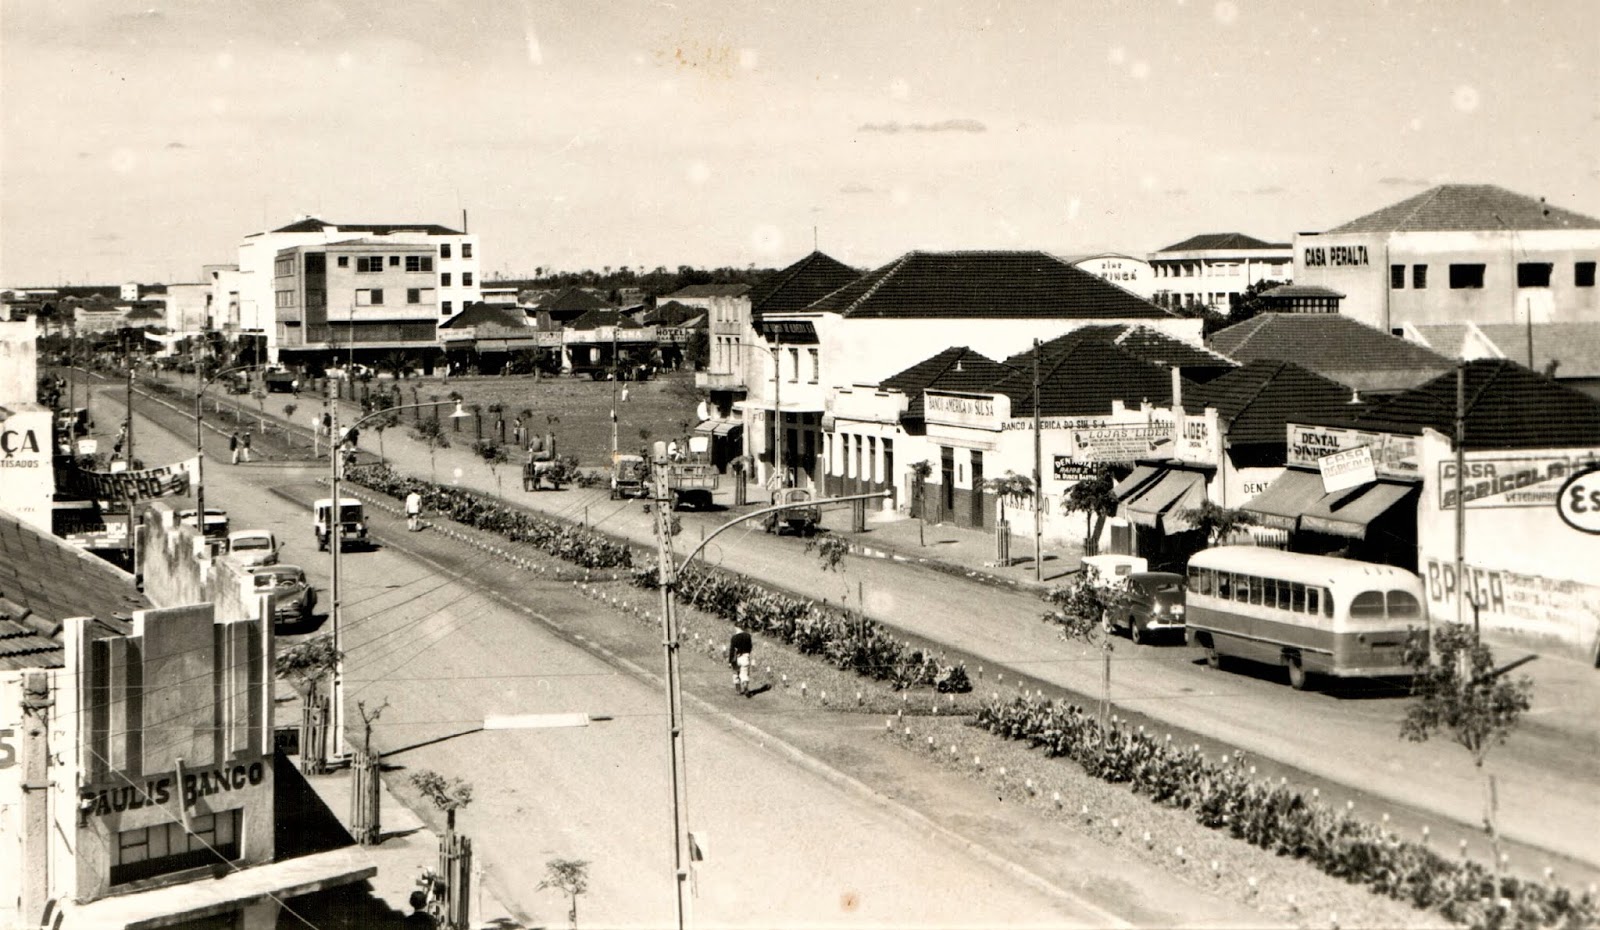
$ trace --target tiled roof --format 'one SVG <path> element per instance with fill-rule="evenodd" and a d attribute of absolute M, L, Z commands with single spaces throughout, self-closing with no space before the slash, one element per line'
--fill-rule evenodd
<path fill-rule="evenodd" d="M 1512 362 L 1501 360 L 1480 360 L 1464 363 L 1464 412 L 1465 444 L 1468 449 L 1569 448 L 1600 446 L 1600 401 Z M 1389 398 L 1355 420 L 1365 429 L 1417 435 L 1426 427 L 1453 436 L 1456 413 L 1457 377 L 1453 370 L 1418 387 Z"/>
<path fill-rule="evenodd" d="M 1080 327 L 1042 344 L 1043 352 L 1042 358 L 1048 362 L 1082 341 L 1097 341 L 1114 345 L 1145 362 L 1197 372 L 1196 380 L 1207 380 L 1212 376 L 1237 367 L 1236 363 L 1218 352 L 1183 341 L 1154 328 L 1140 324 L 1097 324 Z M 1007 358 L 1005 364 L 1020 369 L 1031 366 L 1031 349 Z"/>
<path fill-rule="evenodd" d="M 949 348 L 883 381 L 879 387 L 886 390 L 900 390 L 908 396 L 909 402 L 906 419 L 919 419 L 923 418 L 923 391 L 931 389 L 949 391 L 979 392 L 988 390 L 990 385 L 1009 374 L 1008 369 L 977 352 L 963 346 Z"/>
<path fill-rule="evenodd" d="M 549 311 L 552 315 L 558 318 L 571 319 L 591 309 L 604 308 L 611 308 L 612 304 L 575 285 L 571 285 L 539 301 L 537 305 L 538 309 Z"/>
<path fill-rule="evenodd" d="M 163 321 L 165 318 L 164 313 L 151 307 L 136 307 L 128 313 L 125 319 L 131 321 L 144 320 Z"/>
<path fill-rule="evenodd" d="M 1450 359 L 1412 342 L 1399 338 L 1339 314 L 1264 313 L 1214 333 L 1208 341 L 1209 346 L 1243 364 L 1260 359 L 1290 361 L 1361 391 L 1392 391 L 1410 388 L 1451 367 Z"/>
<path fill-rule="evenodd" d="M 1552 376 L 1558 379 L 1600 377 L 1600 321 L 1588 322 L 1536 323 L 1531 327 L 1533 349 L 1533 370 L 1544 372 L 1552 362 L 1557 363 Z M 1528 354 L 1529 327 L 1515 323 L 1476 324 L 1476 328 L 1508 359 L 1526 363 Z"/>
<path fill-rule="evenodd" d="M 737 297 L 751 292 L 751 285 L 739 283 L 731 283 L 717 284 L 713 283 L 688 285 L 670 294 L 664 296 L 669 299 L 680 298 L 688 298 Z"/>
<path fill-rule="evenodd" d="M 276 233 L 310 233 L 319 232 L 329 228 L 336 228 L 343 232 L 368 232 L 378 235 L 386 235 L 398 232 L 421 232 L 431 235 L 464 235 L 460 231 L 434 224 L 356 224 L 332 223 L 312 217 L 308 217 L 272 231 Z"/>
<path fill-rule="evenodd" d="M 1040 353 L 1040 416 L 1098 416 L 1111 413 L 1112 400 L 1120 400 L 1132 408 L 1147 400 L 1156 405 L 1170 402 L 1172 381 L 1169 368 L 1147 362 L 1110 342 L 1088 339 L 1076 342 L 1057 354 Z M 1033 409 L 1032 355 L 1031 351 L 1013 359 L 1021 363 L 1008 367 L 1006 376 L 988 388 L 1010 396 L 1013 416 L 1030 415 Z M 1196 385 L 1185 378 L 1182 390 L 1187 395 Z"/>
<path fill-rule="evenodd" d="M 96 617 L 106 629 L 125 634 L 129 628 L 125 622 L 133 611 L 151 606 L 127 575 L 54 537 L 39 532 L 6 515 L 0 514 L 0 669 L 58 667 L 62 661 L 59 631 L 61 621 L 74 616 Z"/>
<path fill-rule="evenodd" d="M 753 287 L 750 293 L 752 320 L 758 323 L 764 313 L 778 313 L 802 310 L 819 299 L 859 279 L 861 272 L 819 251 L 814 251 L 798 261 L 764 278 Z"/>
<path fill-rule="evenodd" d="M 496 325 L 512 328 L 518 328 L 527 326 L 527 315 L 514 305 L 502 305 L 479 302 L 470 302 L 462 311 L 443 323 L 439 324 L 439 328 L 459 329 L 481 325 Z"/>
<path fill-rule="evenodd" d="M 1323 297 L 1342 298 L 1348 296 L 1331 288 L 1319 285 L 1289 284 L 1281 284 L 1262 292 L 1261 297 L 1266 298 Z"/>
<path fill-rule="evenodd" d="M 1471 230 L 1600 229 L 1600 220 L 1546 204 L 1540 200 L 1493 185 L 1448 184 L 1436 187 L 1328 230 L 1332 233 Z"/>
<path fill-rule="evenodd" d="M 1271 243 L 1237 232 L 1200 234 L 1158 250 L 1158 252 L 1265 250 L 1282 250 L 1292 248 L 1290 243 Z"/>
<path fill-rule="evenodd" d="M 1168 318 L 1175 315 L 1056 257 L 1038 251 L 911 252 L 822 298 L 806 308 L 855 318 L 1074 319 L 1139 318 Z"/>
<path fill-rule="evenodd" d="M 669 300 L 656 306 L 653 310 L 643 316 L 642 321 L 646 324 L 656 324 L 668 326 L 682 326 L 705 322 L 706 311 L 701 308 L 688 306 L 678 302 Z"/>
<path fill-rule="evenodd" d="M 1286 361 L 1256 360 L 1184 394 L 1185 409 L 1195 410 L 1205 406 L 1217 408 L 1221 418 L 1229 422 L 1228 440 L 1236 444 L 1285 445 L 1286 427 L 1289 422 L 1326 423 L 1354 416 L 1366 408 L 1352 404 L 1353 392 L 1346 386 Z"/>
<path fill-rule="evenodd" d="M 606 326 L 613 326 L 625 330 L 633 330 L 642 328 L 640 323 L 627 316 L 619 309 L 609 309 L 597 308 L 587 311 L 566 325 L 573 330 L 591 330 Z"/>

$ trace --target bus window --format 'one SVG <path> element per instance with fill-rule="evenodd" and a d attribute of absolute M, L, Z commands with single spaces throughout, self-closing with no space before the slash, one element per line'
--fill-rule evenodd
<path fill-rule="evenodd" d="M 1290 610 L 1296 613 L 1303 613 L 1307 612 L 1306 593 L 1306 587 L 1301 583 L 1292 583 L 1290 587 L 1291 591 L 1291 597 Z"/>
<path fill-rule="evenodd" d="M 1224 599 L 1230 599 L 1233 595 L 1233 578 L 1231 573 L 1225 571 L 1216 573 L 1217 579 L 1217 597 Z"/>
<path fill-rule="evenodd" d="M 1323 616 L 1329 618 L 1333 618 L 1333 605 L 1330 592 L 1326 589 L 1319 589 Z"/>
<path fill-rule="evenodd" d="M 1356 595 L 1350 604 L 1349 614 L 1352 619 L 1365 619 L 1380 618 L 1384 616 L 1384 597 L 1382 592 L 1376 591 L 1363 591 Z"/>
<path fill-rule="evenodd" d="M 1307 613 L 1315 615 L 1320 612 L 1321 594 L 1321 589 L 1314 587 L 1307 587 L 1305 591 Z"/>
<path fill-rule="evenodd" d="M 1392 590 L 1387 593 L 1387 609 L 1388 617 L 1392 619 L 1415 619 L 1422 615 L 1421 606 L 1415 596 L 1408 592 L 1399 590 Z"/>
<path fill-rule="evenodd" d="M 1291 603 L 1291 583 L 1280 581 L 1277 586 L 1277 605 L 1278 609 L 1286 611 L 1290 609 Z"/>
<path fill-rule="evenodd" d="M 1250 604 L 1259 606 L 1262 602 L 1262 579 L 1251 576 L 1247 579 L 1241 577 L 1241 599 L 1247 599 Z"/>
<path fill-rule="evenodd" d="M 1261 592 L 1261 603 L 1270 608 L 1276 608 L 1276 590 L 1279 582 L 1274 579 L 1267 578 L 1261 580 L 1258 586 Z"/>

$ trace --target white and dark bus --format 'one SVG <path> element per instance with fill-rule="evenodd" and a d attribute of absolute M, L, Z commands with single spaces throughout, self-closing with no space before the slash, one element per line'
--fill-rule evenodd
<path fill-rule="evenodd" d="M 1208 665 L 1220 667 L 1225 658 L 1232 657 L 1286 667 L 1291 687 L 1304 690 L 1311 674 L 1339 677 L 1405 676 L 1413 671 L 1404 662 L 1406 641 L 1413 630 L 1421 632 L 1426 626 L 1423 582 L 1416 574 L 1393 566 L 1247 546 L 1225 546 L 1200 551 L 1188 563 L 1186 618 L 1188 642 L 1205 649 Z"/>

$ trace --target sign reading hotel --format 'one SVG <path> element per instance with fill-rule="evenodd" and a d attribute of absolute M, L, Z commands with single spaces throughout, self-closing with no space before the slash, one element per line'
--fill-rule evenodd
<path fill-rule="evenodd" d="M 1287 428 L 1287 465 L 1320 470 L 1319 461 L 1326 456 L 1358 447 L 1368 447 L 1376 476 L 1413 480 L 1421 478 L 1419 445 L 1417 437 L 1330 427 L 1306 426 L 1290 423 Z"/>
<path fill-rule="evenodd" d="M 1324 493 L 1329 494 L 1358 487 L 1375 481 L 1376 475 L 1370 447 L 1360 446 L 1322 457 L 1318 462 L 1323 484 Z"/>
<path fill-rule="evenodd" d="M 960 394 L 926 391 L 924 395 L 924 414 L 926 423 L 998 431 L 1002 428 L 1002 422 L 1009 413 L 1009 396 L 987 394 Z"/>
<path fill-rule="evenodd" d="M 1577 473 L 1600 463 L 1600 455 L 1593 452 L 1535 457 L 1468 458 L 1461 476 L 1459 497 L 1468 509 L 1533 507 L 1555 507 L 1558 502 L 1558 493 L 1566 481 Z M 1458 497 L 1457 474 L 1454 460 L 1438 463 L 1440 510 L 1455 510 Z"/>

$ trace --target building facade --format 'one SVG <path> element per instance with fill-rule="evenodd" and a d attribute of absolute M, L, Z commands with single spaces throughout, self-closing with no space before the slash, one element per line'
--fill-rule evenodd
<path fill-rule="evenodd" d="M 1067 256 L 1066 260 L 1075 266 L 1096 276 L 1148 300 L 1155 292 L 1155 274 L 1152 265 L 1145 259 L 1124 254 L 1107 252 L 1089 255 Z"/>
<path fill-rule="evenodd" d="M 1600 290 L 1596 286 L 1596 263 L 1600 258 L 1600 221 L 1491 185 L 1443 185 L 1320 233 L 1298 233 L 1293 246 L 1295 283 L 1321 285 L 1345 295 L 1340 312 L 1387 332 L 1396 332 L 1408 324 L 1582 322 L 1600 318 Z"/>
<path fill-rule="evenodd" d="M 370 363 L 377 354 L 395 351 L 425 353 L 438 348 L 437 328 L 442 312 L 438 296 L 437 247 L 430 243 L 407 243 L 373 239 L 359 239 L 325 245 L 289 247 L 279 251 L 274 262 L 274 338 L 280 362 L 327 361 L 353 354 Z"/>
<path fill-rule="evenodd" d="M 1226 315 L 1252 284 L 1268 280 L 1288 282 L 1292 274 L 1293 252 L 1289 243 L 1270 243 L 1236 232 L 1198 235 L 1149 254 L 1149 263 L 1153 277 L 1151 299 L 1158 305 L 1170 308 L 1202 308 Z"/>

